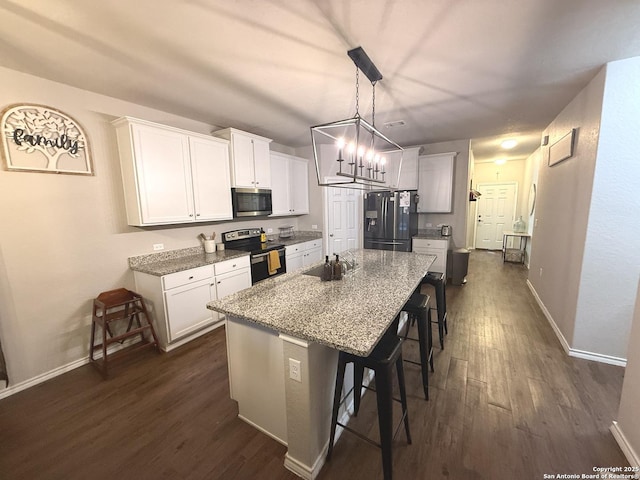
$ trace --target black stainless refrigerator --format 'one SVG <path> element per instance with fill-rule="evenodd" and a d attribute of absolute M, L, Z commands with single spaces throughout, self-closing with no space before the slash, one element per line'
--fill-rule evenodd
<path fill-rule="evenodd" d="M 373 249 L 404 251 L 408 252 L 412 250 L 412 237 L 416 235 L 418 230 L 418 224 L 417 203 L 419 199 L 417 191 L 413 190 L 393 192 L 389 191 L 365 193 L 364 198 L 364 248 Z"/>

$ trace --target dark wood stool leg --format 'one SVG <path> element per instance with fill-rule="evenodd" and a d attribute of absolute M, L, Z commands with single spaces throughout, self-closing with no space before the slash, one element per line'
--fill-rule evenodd
<path fill-rule="evenodd" d="M 381 368 L 376 371 L 376 392 L 378 412 L 380 439 L 382 453 L 383 471 L 384 480 L 392 480 L 392 449 L 393 431 L 392 408 L 392 389 L 389 368 Z"/>
<path fill-rule="evenodd" d="M 426 400 L 429 400 L 428 385 L 428 369 L 429 355 L 428 334 L 427 330 L 431 328 L 427 317 L 428 305 L 421 314 L 417 317 L 418 329 L 419 349 L 420 353 L 423 388 Z"/>
<path fill-rule="evenodd" d="M 339 356 L 334 395 L 330 435 L 329 444 L 326 459 L 330 460 L 334 444 L 334 441 L 337 423 L 338 414 L 341 401 L 341 397 L 344 380 L 346 364 L 342 351 Z"/>
<path fill-rule="evenodd" d="M 92 320 L 91 330 L 90 351 L 90 360 L 93 361 L 95 360 L 94 357 L 95 334 L 95 321 Z"/>

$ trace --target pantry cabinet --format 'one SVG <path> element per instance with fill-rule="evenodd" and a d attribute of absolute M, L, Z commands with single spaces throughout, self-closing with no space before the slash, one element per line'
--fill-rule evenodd
<path fill-rule="evenodd" d="M 137 292 L 143 296 L 158 335 L 160 346 L 163 350 L 168 351 L 223 324 L 224 316 L 206 308 L 206 304 L 213 300 L 220 299 L 251 286 L 250 262 L 248 255 L 234 259 L 207 265 L 161 276 L 135 271 L 134 274 Z"/>
<path fill-rule="evenodd" d="M 232 219 L 228 149 L 228 143 L 224 140 L 129 117 L 124 117 L 112 122 L 116 129 L 128 224 L 138 226 L 201 222 Z"/>
<path fill-rule="evenodd" d="M 308 164 L 307 160 L 278 152 L 271 152 L 270 161 L 272 189 L 272 216 L 299 215 L 309 213 L 308 172 Z"/>
<path fill-rule="evenodd" d="M 232 128 L 228 128 L 212 133 L 216 136 L 229 141 L 230 166 L 231 170 L 231 182 L 233 187 L 267 189 L 271 187 L 270 152 L 269 144 L 271 140 L 267 138 Z"/>
<path fill-rule="evenodd" d="M 417 206 L 418 213 L 450 213 L 452 209 L 453 175 L 454 169 L 454 160 L 456 152 L 421 156 L 418 159 L 418 193 L 420 196 L 420 200 Z"/>

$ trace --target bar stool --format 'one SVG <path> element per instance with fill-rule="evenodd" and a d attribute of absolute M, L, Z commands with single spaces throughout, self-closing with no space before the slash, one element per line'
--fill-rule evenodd
<path fill-rule="evenodd" d="M 333 405 L 329 445 L 326 459 L 330 460 L 333 451 L 336 426 L 339 425 L 364 440 L 382 449 L 382 457 L 384 480 L 392 480 L 392 442 L 403 421 L 408 444 L 411 444 L 402 356 L 402 346 L 403 340 L 395 334 L 397 326 L 392 335 L 385 335 L 380 341 L 369 356 L 363 357 L 342 351 L 339 354 Z M 340 406 L 348 396 L 350 392 L 341 398 L 346 366 L 349 362 L 354 364 L 354 370 L 363 370 L 369 368 L 375 372 L 376 395 L 380 436 L 380 444 L 338 421 L 338 412 Z M 394 432 L 393 427 L 393 400 L 402 403 L 402 417 Z M 400 394 L 400 400 L 393 398 L 392 373 L 394 363 L 397 372 Z M 353 387 L 354 394 L 357 387 Z"/>
<path fill-rule="evenodd" d="M 126 353 L 130 353 L 141 348 L 152 347 L 158 348 L 158 340 L 141 295 L 123 288 L 100 293 L 94 300 L 91 331 L 90 361 L 106 379 L 108 375 L 108 356 L 107 347 L 111 344 L 117 342 L 122 343 L 128 338 L 140 335 L 140 342 L 134 344 Z M 111 325 L 120 322 L 128 322 L 125 333 L 115 334 Z M 102 344 L 95 345 L 96 324 L 102 328 Z M 94 357 L 94 350 L 102 350 L 101 360 Z M 147 332 L 152 336 L 151 342 L 144 336 Z"/>
<path fill-rule="evenodd" d="M 434 367 L 431 324 L 431 311 L 429 307 L 430 297 L 415 291 L 401 310 L 407 312 L 408 318 L 404 335 L 401 335 L 404 340 L 411 340 L 419 343 L 420 355 L 420 362 L 404 358 L 404 362 L 421 366 L 423 388 L 426 400 L 429 400 L 428 385 L 428 365 L 430 365 L 431 371 L 434 372 Z M 418 338 L 416 339 L 408 336 L 410 328 L 417 320 Z"/>
<path fill-rule="evenodd" d="M 446 296 L 445 285 L 446 287 L 446 279 L 444 273 L 436 272 L 428 272 L 426 276 L 422 279 L 422 284 L 429 284 L 435 287 L 436 298 L 437 320 L 440 344 L 442 350 L 444 348 L 444 333 L 448 334 L 447 323 Z"/>

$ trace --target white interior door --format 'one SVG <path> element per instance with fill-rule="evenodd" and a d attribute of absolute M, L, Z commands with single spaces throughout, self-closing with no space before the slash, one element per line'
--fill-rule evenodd
<path fill-rule="evenodd" d="M 361 248 L 361 241 L 362 209 L 361 204 L 362 192 L 356 189 L 335 187 L 325 187 L 325 210 L 324 214 L 325 220 L 326 239 L 327 243 L 325 251 L 328 255 L 338 254 L 347 249 L 352 249 Z"/>
<path fill-rule="evenodd" d="M 481 195 L 477 200 L 476 231 L 475 248 L 494 250 L 502 250 L 503 231 L 509 231 L 515 218 L 515 213 L 517 189 L 517 183 L 512 182 L 509 183 L 479 184 L 477 188 Z"/>

